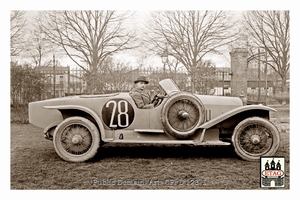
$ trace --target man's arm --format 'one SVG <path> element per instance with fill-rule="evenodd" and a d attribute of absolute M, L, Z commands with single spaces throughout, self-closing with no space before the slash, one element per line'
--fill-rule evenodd
<path fill-rule="evenodd" d="M 141 95 L 136 93 L 135 93 L 131 94 L 131 95 L 136 104 L 138 108 L 148 109 L 149 108 L 154 108 L 154 105 L 153 104 L 149 104 L 145 105 Z"/>

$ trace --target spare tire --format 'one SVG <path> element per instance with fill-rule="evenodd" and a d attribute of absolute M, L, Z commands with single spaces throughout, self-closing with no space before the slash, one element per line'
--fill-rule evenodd
<path fill-rule="evenodd" d="M 203 103 L 194 95 L 190 93 L 185 92 L 181 92 L 175 94 L 168 99 L 166 103 L 165 103 L 161 112 L 161 119 L 165 132 L 179 139 L 184 139 L 189 137 L 193 135 L 198 127 L 203 123 L 205 118 L 204 113 L 205 109 Z"/>

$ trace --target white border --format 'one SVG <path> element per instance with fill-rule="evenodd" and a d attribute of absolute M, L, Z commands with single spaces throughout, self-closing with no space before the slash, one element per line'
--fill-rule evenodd
<path fill-rule="evenodd" d="M 6 145 L 1 145 L 2 161 L 1 178 L 0 185 L 1 191 L 9 192 L 10 198 L 19 197 L 23 198 L 25 194 L 32 199 L 40 199 L 52 194 L 59 195 L 65 194 L 74 199 L 81 198 L 110 198 L 116 194 L 118 199 L 126 199 L 125 197 L 132 199 L 139 199 L 149 195 L 151 199 L 157 197 L 177 199 L 192 198 L 211 198 L 220 197 L 223 199 L 239 199 L 244 198 L 250 195 L 256 198 L 265 198 L 276 197 L 276 199 L 283 198 L 287 198 L 295 192 L 297 188 L 299 177 L 295 166 L 299 166 L 299 158 L 297 155 L 299 151 L 299 132 L 294 126 L 297 122 L 296 114 L 299 115 L 299 107 L 298 94 L 299 88 L 295 88 L 300 84 L 297 80 L 299 65 L 299 28 L 300 10 L 296 10 L 299 6 L 293 3 L 296 1 L 286 0 L 282 1 L 276 0 L 267 1 L 257 0 L 246 1 L 228 0 L 191 1 L 187 0 L 181 1 L 151 0 L 153 1 L 119 0 L 80 0 L 71 0 L 33 1 L 11 0 L 2 4 L 1 17 L 1 53 L 2 75 L 1 84 L 4 89 L 2 97 L 2 102 L 6 114 L 1 119 L 1 128 L 6 127 L 2 133 L 2 140 Z M 68 192 L 60 191 L 33 191 L 26 191 L 25 193 L 21 191 L 10 191 L 10 115 L 9 103 L 10 99 L 9 86 L 10 82 L 9 69 L 9 63 L 10 59 L 9 52 L 9 22 L 10 10 L 43 10 L 45 9 L 49 10 L 58 9 L 73 9 L 99 9 L 104 10 L 108 9 L 127 10 L 172 10 L 176 9 L 180 10 L 189 9 L 208 10 L 206 9 L 217 10 L 261 10 L 265 9 L 270 10 L 291 10 L 291 20 L 291 84 L 290 135 L 290 157 L 291 162 L 290 171 L 291 176 L 290 183 L 290 191 L 270 190 L 254 191 L 207 191 L 154 191 L 115 191 L 87 191 L 83 192 L 77 191 Z"/>

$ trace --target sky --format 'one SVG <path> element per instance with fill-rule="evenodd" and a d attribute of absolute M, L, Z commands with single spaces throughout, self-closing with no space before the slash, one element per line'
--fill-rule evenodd
<path fill-rule="evenodd" d="M 129 63 L 134 69 L 139 67 L 142 57 L 144 58 L 142 68 L 149 68 L 149 67 L 157 69 L 158 68 L 163 68 L 163 63 L 162 63 L 160 55 L 156 55 L 151 52 L 147 52 L 146 50 L 138 48 L 140 49 L 135 49 L 127 51 L 124 51 L 114 54 L 114 59 L 119 62 L 124 63 Z M 135 10 L 135 13 L 132 19 L 129 21 L 127 26 L 134 28 L 138 32 L 144 30 L 144 26 L 147 20 L 150 15 L 151 10 Z M 212 60 L 216 65 L 216 67 L 230 67 L 230 61 L 229 52 L 225 50 L 222 55 L 218 55 L 214 54 L 208 55 L 204 58 L 207 60 Z M 75 62 L 74 62 L 64 53 L 53 52 L 60 66 L 68 66 L 72 69 L 79 68 Z M 27 54 L 14 59 L 14 61 L 18 61 L 19 64 L 32 63 L 32 58 L 29 58 Z M 32 17 L 33 17 L 37 14 L 39 10 L 29 10 L 26 14 L 30 23 Z M 53 55 L 49 54 L 47 58 L 45 57 L 42 58 L 42 64 L 46 62 L 47 63 L 52 60 Z M 85 63 L 80 62 L 81 65 Z M 63 53 L 66 56 L 62 56 Z M 239 13 L 238 11 L 235 12 Z"/>
<path fill-rule="evenodd" d="M 222 0 L 224 1 L 212 0 L 207 3 L 196 1 L 191 1 L 187 0 L 186 2 L 192 2 L 190 3 L 179 2 L 173 3 L 166 3 L 167 1 L 160 1 L 154 0 L 150 2 L 148 1 L 143 1 L 143 4 L 138 4 L 134 1 L 114 1 L 116 0 L 108 1 L 86 1 L 90 3 L 84 3 L 81 1 L 74 0 L 72 4 L 68 3 L 58 2 L 60 4 L 50 3 L 48 7 L 46 2 L 44 6 L 37 4 L 37 9 L 34 9 L 35 6 L 31 6 L 25 5 L 19 9 L 24 9 L 36 11 L 45 9 L 63 9 L 61 8 L 70 9 L 90 9 L 91 7 L 94 9 L 114 9 L 127 10 L 127 9 L 136 11 L 136 19 L 130 24 L 136 27 L 141 27 L 150 11 L 157 10 L 161 10 L 168 9 L 172 10 L 177 9 L 187 9 L 185 8 L 200 9 L 225 9 L 229 7 L 237 13 L 250 8 L 254 5 L 243 7 L 240 7 L 245 9 L 232 9 L 235 1 L 230 1 Z M 133 51 L 127 52 L 121 52 L 114 56 L 116 59 L 123 62 L 130 62 L 134 68 L 138 66 L 139 59 L 143 55 L 138 51 Z M 216 65 L 216 67 L 230 67 L 230 60 L 229 51 L 225 50 L 222 55 L 207 55 L 205 58 L 213 61 Z M 157 68 L 163 67 L 160 56 L 158 55 L 150 55 L 149 53 L 147 60 L 145 60 L 145 66 L 146 68 L 151 65 L 152 67 Z M 69 66 L 72 68 L 77 68 L 77 66 L 71 59 L 66 56 L 62 58 L 57 57 L 59 62 L 61 66 Z M 248 4 L 249 3 L 243 3 L 244 6 Z M 115 4 L 113 2 L 119 2 Z M 71 2 L 69 1 L 63 1 L 66 2 Z"/>
<path fill-rule="evenodd" d="M 229 52 L 228 50 L 224 50 L 222 55 L 210 54 L 204 57 L 206 58 L 204 59 L 211 60 L 216 64 L 216 67 L 230 67 L 230 59 Z M 143 55 L 138 51 L 140 50 L 135 50 L 128 52 L 124 52 L 118 53 L 115 57 L 120 60 L 124 60 L 133 63 L 134 66 L 137 66 L 139 64 L 137 63 L 140 55 L 141 56 Z M 136 10 L 135 19 L 133 23 L 130 25 L 132 25 L 138 29 L 139 28 L 143 29 L 143 25 L 146 21 L 146 20 L 149 16 L 152 10 Z M 144 67 L 147 67 L 147 65 L 155 65 L 152 67 L 156 68 L 159 67 L 157 68 L 163 67 L 162 60 L 161 62 L 161 57 L 158 55 L 150 55 L 149 53 L 147 60 L 145 60 L 146 63 Z M 240 11 L 236 11 L 237 15 L 238 15 L 242 12 Z"/>
<path fill-rule="evenodd" d="M 136 50 L 123 51 L 118 53 L 113 56 L 118 61 L 124 63 L 131 63 L 132 68 L 137 68 L 139 65 L 141 57 L 147 56 L 144 61 L 143 68 L 149 68 L 147 67 L 158 68 L 162 68 L 163 64 L 159 55 L 155 55 L 151 52 L 149 52 L 141 51 L 141 49 L 134 49 Z M 144 30 L 144 25 L 146 21 L 150 14 L 151 10 L 135 10 L 135 14 L 133 20 L 129 21 L 128 26 L 131 26 L 137 30 L 137 32 Z M 230 59 L 229 52 L 225 50 L 222 55 L 210 54 L 206 55 L 205 58 L 207 60 L 212 60 L 216 65 L 216 67 L 230 67 Z M 56 58 L 61 66 L 68 66 L 72 68 L 78 68 L 78 66 L 67 56 L 62 57 L 56 54 Z M 38 12 L 37 10 L 31 10 L 27 12 L 28 18 L 35 16 Z M 32 60 L 24 58 L 17 58 L 20 64 L 27 62 L 32 62 Z M 43 58 L 43 62 L 53 59 L 51 54 L 49 58 Z M 240 13 L 238 10 L 236 13 Z"/>

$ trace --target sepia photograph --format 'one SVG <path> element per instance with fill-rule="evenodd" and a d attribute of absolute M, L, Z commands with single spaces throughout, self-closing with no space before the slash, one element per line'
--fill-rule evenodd
<path fill-rule="evenodd" d="M 98 5 L 88 9 L 74 7 L 31 9 L 29 5 L 21 9 L 12 7 L 7 11 L 10 20 L 8 24 L 10 39 L 9 68 L 9 128 L 9 182 L 7 186 L 10 192 L 27 190 L 42 191 L 81 190 L 104 191 L 131 191 L 130 196 L 134 196 L 135 191 L 186 191 L 197 191 L 197 195 L 202 194 L 213 195 L 213 191 L 250 191 L 288 192 L 296 186 L 289 181 L 294 178 L 291 172 L 291 122 L 291 81 L 290 54 L 291 22 L 295 20 L 289 7 L 262 7 L 262 9 L 207 7 L 170 8 L 166 6 L 144 9 L 139 8 L 104 6 Z"/>

